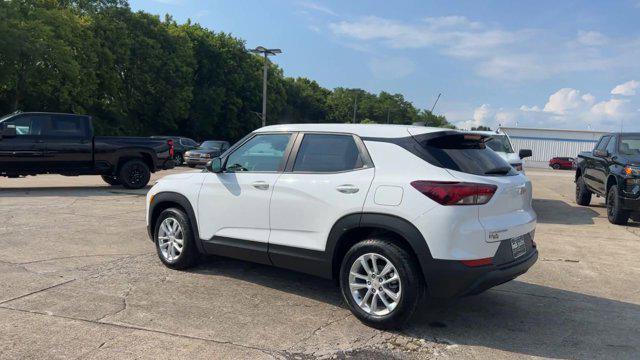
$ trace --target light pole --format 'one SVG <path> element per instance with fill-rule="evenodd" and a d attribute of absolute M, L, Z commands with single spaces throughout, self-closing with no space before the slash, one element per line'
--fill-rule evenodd
<path fill-rule="evenodd" d="M 249 50 L 249 52 L 260 54 L 264 55 L 263 83 L 263 92 L 262 115 L 261 117 L 262 121 L 262 127 L 266 126 L 267 112 L 267 89 L 268 67 L 268 62 L 269 64 L 268 56 L 272 55 L 274 56 L 283 52 L 279 49 L 268 49 L 262 46 L 259 46 L 254 49 Z"/>

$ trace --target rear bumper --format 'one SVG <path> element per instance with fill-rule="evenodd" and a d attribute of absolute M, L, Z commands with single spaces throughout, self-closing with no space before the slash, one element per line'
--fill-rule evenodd
<path fill-rule="evenodd" d="M 436 298 L 451 298 L 477 294 L 496 286 L 510 281 L 527 272 L 530 267 L 538 260 L 538 251 L 531 241 L 527 253 L 520 258 L 506 263 L 496 264 L 486 266 L 472 267 L 467 266 L 458 261 L 450 260 L 435 260 L 431 268 L 431 276 L 426 280 L 429 293 L 430 296 Z M 493 261 L 500 263 L 500 258 L 504 255 L 500 250 Z M 508 240 L 504 242 L 507 246 L 511 246 Z"/>

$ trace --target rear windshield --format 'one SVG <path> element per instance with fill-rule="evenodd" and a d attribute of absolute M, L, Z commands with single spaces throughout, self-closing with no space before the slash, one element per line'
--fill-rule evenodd
<path fill-rule="evenodd" d="M 487 141 L 486 145 L 496 152 L 513 153 L 514 152 L 509 140 L 506 135 L 491 135 L 491 140 Z"/>
<path fill-rule="evenodd" d="M 512 167 L 512 166 L 487 146 L 486 142 L 488 137 L 472 134 L 447 133 L 442 135 L 426 134 L 415 138 L 424 150 L 423 159 L 436 166 L 461 172 L 478 175 L 497 176 L 510 176 L 518 174 Z"/>

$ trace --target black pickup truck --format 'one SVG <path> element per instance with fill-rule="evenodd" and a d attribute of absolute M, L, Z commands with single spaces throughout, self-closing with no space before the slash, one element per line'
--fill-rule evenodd
<path fill-rule="evenodd" d="M 172 140 L 137 137 L 110 137 L 94 136 L 91 118 L 87 116 L 70 114 L 28 112 L 30 113 L 16 113 L 0 118 L 0 176 L 15 177 L 43 174 L 59 174 L 68 176 L 87 175 L 101 175 L 105 182 L 134 189 L 146 186 L 149 181 L 151 172 L 174 168 Z"/>
<path fill-rule="evenodd" d="M 602 136 L 592 152 L 583 152 L 579 154 L 575 177 L 576 189 L 576 201 L 578 205 L 589 206 L 593 193 L 606 199 L 607 212 L 609 221 L 615 224 L 626 224 L 630 218 L 640 221 L 640 133 L 613 133 Z"/>

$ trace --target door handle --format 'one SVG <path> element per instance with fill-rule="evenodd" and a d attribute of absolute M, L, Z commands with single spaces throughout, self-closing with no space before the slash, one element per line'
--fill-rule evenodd
<path fill-rule="evenodd" d="M 261 181 L 257 181 L 251 184 L 254 188 L 255 188 L 259 190 L 267 190 L 269 189 L 269 185 L 267 182 Z"/>
<path fill-rule="evenodd" d="M 340 185 L 336 187 L 336 190 L 342 193 L 349 194 L 354 194 L 358 192 L 359 190 L 359 188 L 354 185 L 350 184 L 343 184 L 345 185 Z"/>

